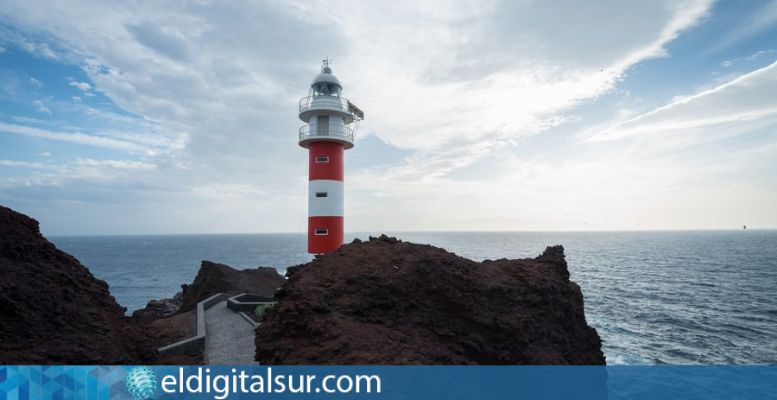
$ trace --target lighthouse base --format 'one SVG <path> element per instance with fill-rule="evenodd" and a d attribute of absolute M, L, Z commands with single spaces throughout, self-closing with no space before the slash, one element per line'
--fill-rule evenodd
<path fill-rule="evenodd" d="M 330 252 L 340 247 L 344 241 L 344 218 L 341 216 L 318 216 L 316 217 L 309 217 L 308 222 L 308 253 L 315 254 L 321 254 Z"/>

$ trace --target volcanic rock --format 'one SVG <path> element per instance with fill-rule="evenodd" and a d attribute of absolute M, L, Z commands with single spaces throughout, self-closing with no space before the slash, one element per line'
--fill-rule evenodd
<path fill-rule="evenodd" d="M 182 304 L 178 312 L 193 310 L 198 302 L 218 293 L 224 293 L 230 295 L 234 295 L 242 293 L 249 293 L 268 297 L 272 297 L 276 289 L 280 287 L 286 280 L 273 267 L 260 267 L 252 269 L 237 270 L 227 265 L 202 260 L 200 270 L 191 285 L 182 285 Z"/>
<path fill-rule="evenodd" d="M 136 310 L 132 315 L 132 320 L 141 327 L 146 334 L 153 339 L 156 346 L 161 347 L 195 335 L 196 327 L 196 304 L 219 292 L 231 295 L 249 293 L 269 297 L 285 282 L 285 278 L 277 273 L 276 269 L 269 267 L 261 267 L 253 269 L 237 270 L 227 265 L 202 260 L 201 267 L 192 284 L 181 284 L 182 290 L 171 298 L 149 301 L 143 309 Z M 201 352 L 193 352 L 187 354 L 161 355 L 157 361 L 161 364 L 202 364 L 205 358 Z"/>
<path fill-rule="evenodd" d="M 138 364 L 155 362 L 157 354 L 148 338 L 124 315 L 125 311 L 110 294 L 106 283 L 96 278 L 75 258 L 59 250 L 41 235 L 37 221 L 0 205 L 0 364 Z"/>
<path fill-rule="evenodd" d="M 294 270 L 288 280 L 276 294 L 279 303 L 268 312 L 264 322 L 256 330 L 256 360 L 265 364 L 605 364 L 598 333 L 585 322 L 582 291 L 570 278 L 562 246 L 548 247 L 542 255 L 533 259 L 474 262 L 433 246 L 402 242 L 384 235 L 365 242 L 353 242 Z"/>
<path fill-rule="evenodd" d="M 143 330 L 154 342 L 156 348 L 162 347 L 184 339 L 196 336 L 196 310 L 191 311 L 175 314 L 171 316 L 155 319 L 146 319 L 136 320 L 138 324 Z M 186 353 L 164 354 L 160 354 L 157 363 L 159 364 L 188 365 L 204 363 L 204 355 L 202 351 L 198 349 L 190 348 Z M 137 317 L 133 313 L 133 320 Z M 143 317 L 149 317 L 148 314 Z"/>
<path fill-rule="evenodd" d="M 144 308 L 136 310 L 132 313 L 132 318 L 135 323 L 146 324 L 156 320 L 170 317 L 177 314 L 183 302 L 182 292 L 177 292 L 172 298 L 168 298 L 156 300 L 150 300 Z"/>
<path fill-rule="evenodd" d="M 135 322 L 144 325 L 156 320 L 166 318 L 193 310 L 197 303 L 217 293 L 224 293 L 230 295 L 245 293 L 255 294 L 267 297 L 272 297 L 275 290 L 285 282 L 285 278 L 277 273 L 273 267 L 260 267 L 253 269 L 238 270 L 224 264 L 220 264 L 205 260 L 201 262 L 200 270 L 191 284 L 181 284 L 182 290 L 170 298 L 149 301 L 145 307 L 134 311 L 132 317 Z"/>

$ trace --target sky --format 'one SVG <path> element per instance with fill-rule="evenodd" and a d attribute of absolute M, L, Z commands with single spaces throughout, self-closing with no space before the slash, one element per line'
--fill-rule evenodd
<path fill-rule="evenodd" d="M 465 230 L 617 230 L 777 228 L 777 1 L 489 1 L 231 1 L 227 2 L 27 1 L 0 0 L 0 203 L 38 219 L 44 235 L 305 232 L 307 213 L 307 153 L 297 143 L 298 105 L 326 56 L 344 87 L 344 95 L 366 112 L 353 149 L 346 151 L 346 230 L 354 232 Z"/>

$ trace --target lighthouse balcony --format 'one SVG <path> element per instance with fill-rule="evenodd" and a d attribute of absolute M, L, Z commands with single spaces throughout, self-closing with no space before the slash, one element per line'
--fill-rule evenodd
<path fill-rule="evenodd" d="M 309 143 L 317 141 L 330 141 L 342 143 L 347 150 L 353 147 L 354 136 L 354 132 L 349 126 L 343 125 L 320 127 L 325 129 L 315 129 L 311 130 L 311 125 L 304 125 L 299 130 L 299 145 L 305 148 L 309 148 Z"/>
<path fill-rule="evenodd" d="M 343 118 L 346 123 L 350 123 L 360 118 L 360 110 L 354 110 L 354 106 L 345 98 L 338 95 L 312 95 L 301 98 L 299 102 L 299 118 L 307 123 L 313 115 L 325 113 L 337 115 Z"/>

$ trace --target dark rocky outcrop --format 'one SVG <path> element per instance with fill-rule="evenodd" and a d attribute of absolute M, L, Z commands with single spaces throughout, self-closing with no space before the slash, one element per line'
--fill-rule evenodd
<path fill-rule="evenodd" d="M 196 325 L 196 304 L 219 292 L 231 295 L 249 293 L 270 297 L 285 282 L 285 278 L 277 273 L 276 269 L 269 267 L 261 267 L 252 269 L 238 270 L 226 265 L 203 260 L 201 266 L 192 284 L 181 284 L 182 290 L 171 298 L 149 301 L 145 307 L 132 313 L 132 319 L 154 342 L 158 348 L 195 335 Z M 203 354 L 198 352 L 185 354 L 160 356 L 159 362 L 167 364 L 203 364 Z"/>
<path fill-rule="evenodd" d="M 181 285 L 181 291 L 170 298 L 149 301 L 144 308 L 132 312 L 132 319 L 137 323 L 144 325 L 157 320 L 171 317 L 175 315 L 193 311 L 198 303 L 217 293 L 232 295 L 243 293 L 250 293 L 270 297 L 287 280 L 271 267 L 262 267 L 239 270 L 224 264 L 220 264 L 209 261 L 203 261 L 193 283 Z"/>
<path fill-rule="evenodd" d="M 548 247 L 541 256 L 533 259 L 474 262 L 433 246 L 408 243 L 382 236 L 368 241 L 351 243 L 306 265 L 293 268 L 288 281 L 276 295 L 279 301 L 256 331 L 256 360 L 268 364 L 601 364 L 605 362 L 598 333 L 586 324 L 581 289 L 570 280 L 562 246 Z"/>
<path fill-rule="evenodd" d="M 196 335 L 196 311 L 178 312 L 182 303 L 182 292 L 178 292 L 174 297 L 157 300 L 150 300 L 144 308 L 133 312 L 131 320 L 142 329 L 145 334 L 152 339 L 155 348 L 159 348 Z M 204 357 L 201 351 L 192 350 L 185 354 L 159 354 L 158 364 L 202 364 Z"/>
<path fill-rule="evenodd" d="M 196 312 L 193 310 L 158 319 L 149 319 L 138 321 L 138 325 L 154 342 L 156 349 L 196 335 Z M 202 351 L 194 349 L 189 349 L 186 353 L 166 354 L 160 354 L 158 360 L 158 364 L 174 364 L 178 365 L 185 364 L 189 365 L 194 364 L 203 364 L 204 360 L 204 355 Z"/>
<path fill-rule="evenodd" d="M 106 283 L 96 278 L 75 258 L 59 250 L 41 235 L 37 221 L 0 205 L 0 364 L 138 364 L 155 362 L 157 355 L 149 338 L 124 315 L 125 311 L 110 294 Z"/>
<path fill-rule="evenodd" d="M 177 314 L 183 302 L 182 292 L 178 292 L 172 298 L 168 298 L 156 300 L 150 300 L 144 308 L 136 310 L 132 313 L 132 318 L 135 323 L 142 324 L 146 324 L 156 320 L 170 317 Z"/>
<path fill-rule="evenodd" d="M 132 315 L 133 320 L 141 324 L 146 324 L 152 321 L 169 317 L 194 310 L 197 303 L 217 293 L 224 293 L 230 295 L 245 293 L 257 294 L 261 296 L 272 297 L 275 291 L 286 281 L 273 267 L 261 267 L 250 269 L 238 270 L 226 265 L 204 260 L 201 264 L 200 270 L 191 284 L 181 284 L 182 291 L 170 298 L 155 300 L 150 300 L 144 308 L 134 311 Z"/>
<path fill-rule="evenodd" d="M 215 263 L 208 261 L 202 261 L 200 269 L 191 285 L 182 285 L 182 303 L 179 311 L 183 312 L 194 309 L 198 302 L 218 293 L 233 295 L 244 293 L 256 294 L 262 296 L 272 297 L 275 291 L 286 281 L 273 267 L 260 267 L 252 269 L 237 270 L 227 265 Z"/>

